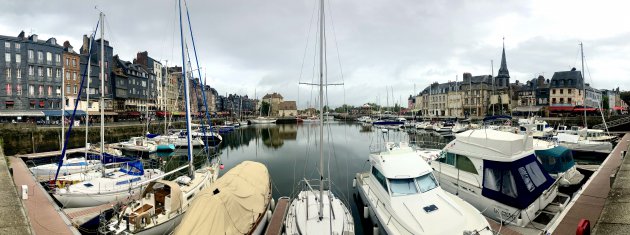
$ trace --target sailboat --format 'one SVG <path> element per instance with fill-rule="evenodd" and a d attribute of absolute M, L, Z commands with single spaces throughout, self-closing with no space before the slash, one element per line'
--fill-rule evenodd
<path fill-rule="evenodd" d="M 141 195 L 140 199 L 132 201 L 125 206 L 114 212 L 113 218 L 103 226 L 99 227 L 99 232 L 107 234 L 169 234 L 180 222 L 194 200 L 199 196 L 201 191 L 215 182 L 218 176 L 219 163 L 215 162 L 196 170 L 193 164 L 193 154 L 191 130 L 191 121 L 189 80 L 188 76 L 192 76 L 192 70 L 187 74 L 187 64 L 185 47 L 181 0 L 179 0 L 180 37 L 182 46 L 182 75 L 184 79 L 184 88 L 186 119 L 186 133 L 189 144 L 187 149 L 188 165 L 180 167 L 166 174 L 170 174 L 188 168 L 188 174 L 180 176 L 173 180 L 160 179 L 149 183 Z M 192 39 L 192 27 L 190 23 L 187 6 L 186 8 L 188 22 Z M 198 62 L 193 38 L 192 42 L 198 67 Z"/>
<path fill-rule="evenodd" d="M 588 127 L 586 113 L 586 87 L 584 81 L 586 76 L 582 75 L 582 89 L 583 87 L 582 96 L 582 104 L 584 108 L 584 127 L 576 130 L 572 133 L 568 131 L 562 130 L 558 131 L 562 133 L 558 133 L 554 138 L 558 141 L 559 145 L 563 146 L 570 149 L 575 152 L 587 152 L 590 154 L 595 153 L 604 159 L 612 151 L 613 147 L 612 143 L 604 141 L 598 141 L 588 138 Z M 584 61 L 583 46 L 581 42 L 580 44 L 582 63 L 582 74 L 584 74 Z"/>
<path fill-rule="evenodd" d="M 261 102 L 259 113 L 259 116 L 254 119 L 250 119 L 249 122 L 252 124 L 271 124 L 276 123 L 277 119 L 276 119 L 269 117 L 270 109 L 271 109 L 271 105 L 270 104 L 268 110 L 268 114 L 265 118 L 265 116 L 262 116 L 262 110 L 263 106 Z"/>
<path fill-rule="evenodd" d="M 319 85 L 319 116 L 321 125 L 319 125 L 319 148 L 320 152 L 319 173 L 319 179 L 311 181 L 304 179 L 304 189 L 298 193 L 297 197 L 292 199 L 289 207 L 289 211 L 284 222 L 286 234 L 354 234 L 354 223 L 352 215 L 347 206 L 343 203 L 341 199 L 336 197 L 331 190 L 331 184 L 328 180 L 328 187 L 326 188 L 324 177 L 324 163 L 323 159 L 324 151 L 324 127 L 323 122 L 324 120 L 323 87 L 328 84 L 324 84 L 324 35 L 325 33 L 324 0 L 320 0 L 319 29 Z"/>
<path fill-rule="evenodd" d="M 88 121 L 86 121 L 86 144 L 85 155 L 84 157 L 72 158 L 68 159 L 66 154 L 64 146 L 62 146 L 61 160 L 57 163 L 52 163 L 35 166 L 28 168 L 37 179 L 51 179 L 54 177 L 56 181 L 60 172 L 62 176 L 99 169 L 102 167 L 101 161 L 97 160 L 88 160 L 88 145 L 87 132 L 89 128 L 87 128 Z M 65 102 L 62 102 L 62 136 L 61 143 L 67 145 L 67 140 L 64 135 L 65 129 L 65 106 Z M 73 114 L 70 119 L 74 122 L 74 114 L 76 111 L 78 104 L 80 93 L 75 102 Z M 94 39 L 96 31 L 95 30 L 91 37 L 88 52 L 92 54 L 92 40 Z M 90 74 L 90 69 L 91 57 L 88 57 L 87 68 L 87 74 Z M 89 104 L 89 92 L 87 92 L 88 102 Z M 64 100 L 66 95 L 61 95 Z M 72 129 L 72 122 L 71 123 L 69 129 Z M 65 82 L 65 78 L 62 78 L 62 82 Z M 65 71 L 61 73 L 65 76 Z M 64 86 L 62 86 L 62 91 L 64 91 Z M 89 88 L 89 81 L 88 83 L 88 90 Z M 71 133 L 69 130 L 68 135 Z"/>
<path fill-rule="evenodd" d="M 107 170 L 101 167 L 101 177 L 91 177 L 87 175 L 80 174 L 78 177 L 84 177 L 88 179 L 79 184 L 73 184 L 66 187 L 56 188 L 52 194 L 64 207 L 69 208 L 95 206 L 100 205 L 132 196 L 140 192 L 139 188 L 148 181 L 161 176 L 164 173 L 158 169 L 149 169 L 145 170 L 141 161 L 137 160 L 136 161 L 123 163 L 120 169 L 111 169 Z M 100 66 L 101 72 L 101 95 L 100 100 L 101 122 L 100 145 L 101 149 L 100 154 L 102 160 L 104 156 L 104 66 Z M 104 61 L 104 15 L 101 11 L 99 22 L 102 24 L 101 29 L 101 56 L 100 61 Z M 71 179 L 76 177 L 67 177 Z"/>
<path fill-rule="evenodd" d="M 272 200 L 272 185 L 268 170 L 264 164 L 250 161 L 244 161 L 236 166 L 226 173 L 213 184 L 200 192 L 198 198 L 191 204 L 190 208 L 173 234 L 262 234 L 263 230 L 271 218 Z"/>

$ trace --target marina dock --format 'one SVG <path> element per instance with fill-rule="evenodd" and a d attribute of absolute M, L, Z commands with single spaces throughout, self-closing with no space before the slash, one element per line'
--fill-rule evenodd
<path fill-rule="evenodd" d="M 0 234 L 32 234 L 33 232 L 30 227 L 28 219 L 22 205 L 21 197 L 18 193 L 14 184 L 13 184 L 5 156 L 1 147 L 0 149 L 0 196 L 3 200 L 0 201 Z"/>
<path fill-rule="evenodd" d="M 599 224 L 600 231 L 614 231 L 615 227 L 620 227 L 619 220 L 625 221 L 625 225 L 626 231 L 630 226 L 630 220 L 627 215 L 627 210 L 630 200 L 630 194 L 622 194 L 625 186 L 626 193 L 628 187 L 621 184 L 627 183 L 629 174 L 627 166 L 618 172 L 622 175 L 617 175 L 616 189 L 615 198 L 609 198 L 609 193 L 611 190 L 611 175 L 616 174 L 622 162 L 621 153 L 628 150 L 630 138 L 630 134 L 625 134 L 621 139 L 617 145 L 598 169 L 585 184 L 583 190 L 576 195 L 574 197 L 555 223 L 549 230 L 552 234 L 576 234 L 577 226 L 581 219 L 586 219 L 590 221 L 591 225 L 591 230 Z M 611 215 L 616 215 L 618 210 L 623 210 L 624 216 L 617 218 L 611 218 Z M 603 234 L 611 234 L 607 232 L 600 232 Z M 620 231 L 616 229 L 615 233 Z"/>
<path fill-rule="evenodd" d="M 69 219 L 56 204 L 51 197 L 35 179 L 24 162 L 20 158 L 10 157 L 10 161 L 13 171 L 13 181 L 19 190 L 24 185 L 28 187 L 28 198 L 22 201 L 24 207 L 23 207 L 30 221 L 30 225 L 35 234 L 79 234 L 79 231 L 73 226 Z"/>

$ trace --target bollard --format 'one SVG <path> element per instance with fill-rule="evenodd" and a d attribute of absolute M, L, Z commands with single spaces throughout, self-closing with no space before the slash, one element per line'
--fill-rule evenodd
<path fill-rule="evenodd" d="M 27 185 L 23 185 L 21 186 L 22 190 L 22 198 L 23 200 L 27 200 L 28 198 L 28 187 Z"/>

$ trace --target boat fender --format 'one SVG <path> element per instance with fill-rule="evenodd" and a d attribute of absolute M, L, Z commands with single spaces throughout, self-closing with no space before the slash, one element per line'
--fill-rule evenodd
<path fill-rule="evenodd" d="M 266 217 L 267 223 L 270 223 L 272 218 L 272 214 L 271 210 L 267 210 L 266 213 Z"/>
<path fill-rule="evenodd" d="M 356 188 L 356 178 L 354 178 L 352 183 L 352 187 L 355 188 Z"/>
<path fill-rule="evenodd" d="M 369 208 L 368 206 L 364 206 L 363 209 L 363 215 L 364 219 L 368 219 L 369 215 Z"/>
<path fill-rule="evenodd" d="M 379 233 L 379 229 L 378 225 L 375 224 L 373 227 L 373 235 L 378 235 Z"/>
<path fill-rule="evenodd" d="M 590 221 L 586 219 L 581 219 L 578 224 L 576 232 L 576 235 L 589 235 L 591 234 L 590 227 Z"/>
<path fill-rule="evenodd" d="M 271 199 L 271 209 L 275 210 L 276 204 L 275 200 L 272 198 Z"/>

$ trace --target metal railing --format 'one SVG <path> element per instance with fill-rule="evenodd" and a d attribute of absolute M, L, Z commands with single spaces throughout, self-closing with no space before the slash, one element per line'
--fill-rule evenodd
<path fill-rule="evenodd" d="M 629 116 L 607 122 L 606 124 L 608 128 L 610 128 L 626 124 L 630 123 L 630 116 Z M 603 124 L 598 124 L 593 126 L 594 129 L 604 129 L 604 124 L 602 123 Z"/>

